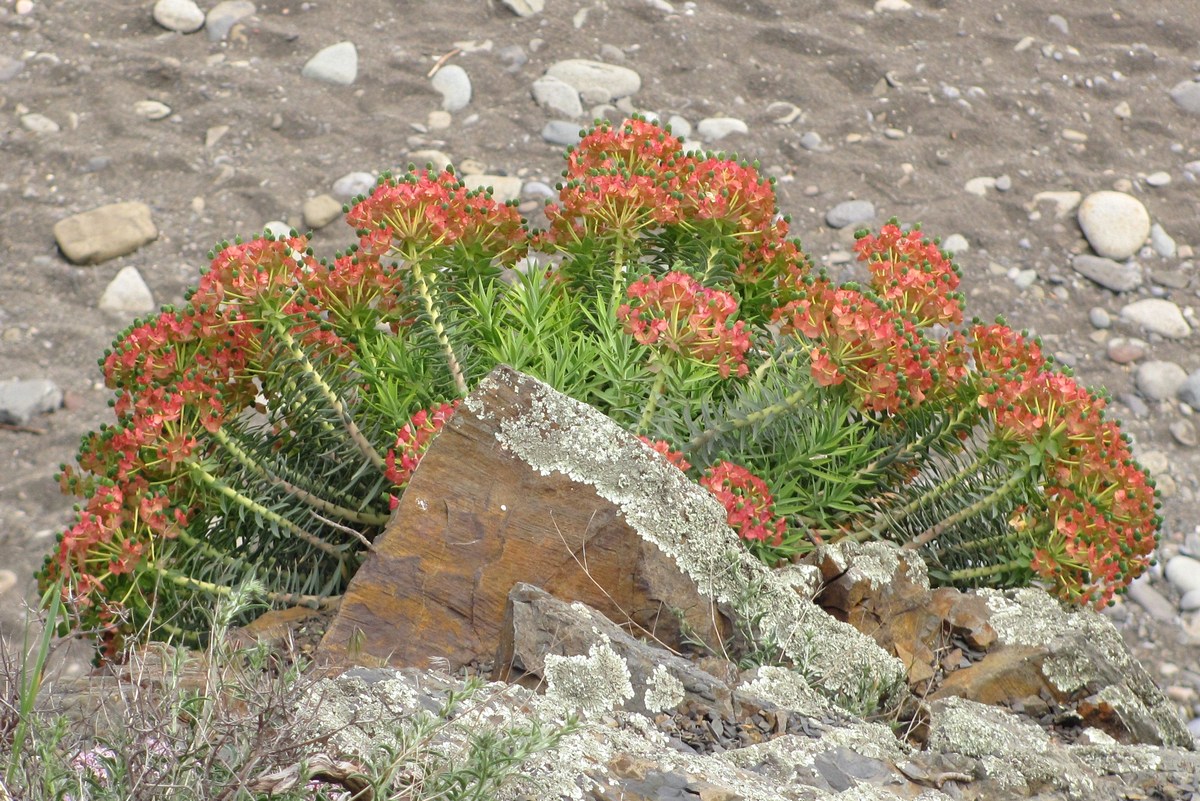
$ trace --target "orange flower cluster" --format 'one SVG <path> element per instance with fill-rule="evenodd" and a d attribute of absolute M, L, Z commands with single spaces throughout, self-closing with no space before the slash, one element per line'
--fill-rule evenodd
<path fill-rule="evenodd" d="M 821 386 L 846 385 L 856 405 L 865 411 L 895 414 L 952 392 L 954 386 L 965 378 L 967 370 L 962 337 L 956 333 L 940 340 L 927 336 L 905 312 L 875 294 L 852 285 L 835 287 L 826 280 L 806 278 L 793 284 L 792 294 L 797 297 L 775 310 L 774 319 L 784 334 L 797 332 L 811 340 L 811 372 Z"/>
<path fill-rule="evenodd" d="M 1137 465 L 1117 423 L 1104 419 L 1105 401 L 1068 376 L 1051 370 L 1037 343 L 1003 325 L 976 325 L 970 329 L 971 348 L 979 373 L 979 404 L 990 412 L 997 439 L 1019 445 L 1033 445 L 1046 454 L 1045 476 L 1048 506 L 1043 516 L 1025 510 L 1017 517 L 1020 526 L 1040 525 L 1045 545 L 1034 550 L 1033 571 L 1052 584 L 1060 596 L 1101 607 L 1145 568 L 1153 554 L 1159 521 L 1154 489 L 1146 473 Z"/>
<path fill-rule="evenodd" d="M 634 118 L 615 128 L 604 122 L 590 132 L 568 156 L 559 202 L 547 205 L 546 214 L 551 226 L 537 241 L 542 248 L 571 248 L 589 241 L 614 237 L 630 243 L 640 233 L 668 229 L 710 232 L 735 243 L 739 258 L 736 276 L 743 283 L 772 280 L 790 264 L 804 261 L 805 256 L 788 237 L 788 223 L 777 216 L 774 189 L 754 167 L 719 156 L 684 153 L 682 141 L 650 122 Z"/>
<path fill-rule="evenodd" d="M 960 270 L 940 250 L 936 244 L 925 240 L 919 227 L 904 232 L 895 222 L 888 222 L 877 235 L 864 233 L 858 237 L 854 247 L 860 261 L 866 262 L 871 275 L 870 283 L 876 294 L 893 305 L 895 309 L 916 327 L 921 328 L 934 324 L 959 325 L 963 318 L 963 299 L 957 291 L 960 280 Z"/>
<path fill-rule="evenodd" d="M 786 518 L 774 514 L 774 499 L 765 481 L 741 466 L 727 461 L 722 461 L 706 470 L 699 483 L 713 493 L 727 510 L 728 524 L 743 540 L 760 542 L 772 546 L 780 546 L 787 529 Z"/>
<path fill-rule="evenodd" d="M 715 365 L 724 378 L 733 374 L 743 378 L 748 372 L 745 355 L 750 346 L 750 339 L 744 322 L 730 319 L 738 312 L 737 300 L 729 293 L 703 287 L 695 278 L 683 272 L 670 272 L 660 279 L 646 276 L 630 284 L 627 291 L 629 302 L 619 307 L 617 315 L 627 331 L 641 344 L 661 350 L 668 350 L 690 359 Z"/>
<path fill-rule="evenodd" d="M 425 170 L 418 170 L 397 180 L 388 175 L 382 177 L 369 197 L 360 200 L 347 212 L 346 221 L 359 230 L 360 246 L 365 253 L 381 256 L 395 249 L 407 258 L 434 249 L 455 247 L 472 252 L 482 252 L 505 261 L 514 261 L 524 253 L 527 235 L 514 205 L 498 204 L 483 190 L 472 192 L 449 170 L 435 174 Z"/>

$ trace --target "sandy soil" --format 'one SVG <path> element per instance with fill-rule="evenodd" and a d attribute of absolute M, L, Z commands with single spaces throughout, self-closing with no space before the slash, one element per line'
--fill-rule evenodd
<path fill-rule="evenodd" d="M 1069 256 L 1089 250 L 1073 216 L 1032 200 L 1039 191 L 1127 188 L 1181 246 L 1200 247 L 1200 190 L 1183 165 L 1200 158 L 1200 118 L 1187 116 L 1169 97 L 1170 88 L 1200 70 L 1200 7 L 1191 0 L 1012 0 L 914 0 L 907 11 L 875 12 L 873 0 L 706 0 L 673 6 L 641 0 L 547 0 L 545 11 L 522 19 L 498 1 L 401 2 L 265 0 L 222 41 L 167 31 L 152 19 L 152 2 L 33 0 L 31 7 L 0 1 L 0 55 L 24 61 L 23 70 L 0 85 L 0 379 L 49 377 L 67 393 L 67 407 L 32 423 L 41 433 L 0 430 L 0 561 L 19 580 L 3 594 L 0 633 L 19 633 L 32 570 L 72 515 L 51 479 L 83 433 L 109 418 L 95 359 L 129 321 L 100 312 L 97 299 L 121 267 L 136 266 L 160 303 L 178 302 L 215 242 L 280 219 L 300 226 L 301 204 L 349 172 L 394 169 L 415 150 L 433 147 L 492 172 L 554 183 L 562 150 L 539 135 L 551 116 L 531 99 L 531 84 L 554 62 L 568 58 L 617 59 L 643 78 L 632 107 L 662 115 L 741 117 L 750 129 L 717 145 L 755 159 L 779 181 L 779 202 L 815 259 L 836 262 L 851 236 L 823 224 L 826 210 L 851 197 L 874 201 L 879 217 L 921 222 L 933 235 L 963 234 L 971 249 L 959 255 L 971 313 L 1035 329 L 1088 382 L 1120 393 L 1134 390 L 1131 368 L 1111 362 L 1087 318 L 1092 306 L 1116 314 L 1126 302 L 1154 293 L 1188 308 L 1195 296 L 1194 265 L 1187 257 L 1142 259 L 1163 280 L 1121 298 L 1072 272 Z M 72 267 L 56 249 L 51 227 L 64 217 L 118 200 L 149 204 L 161 236 L 130 255 L 93 267 Z M 1165 402 L 1127 423 L 1141 453 L 1159 451 L 1169 466 L 1163 552 L 1173 554 L 1197 524 L 1198 455 L 1169 436 L 1168 425 L 1183 418 L 1178 405 Z M 1193 620 L 1155 622 L 1131 602 L 1113 614 L 1165 683 L 1178 685 L 1189 718 L 1200 687 L 1200 626 Z M 426 77 L 439 58 L 468 70 L 474 97 L 445 130 L 428 132 L 425 125 L 442 100 Z M 303 79 L 301 67 L 319 49 L 345 39 L 358 46 L 358 77 L 349 87 Z M 1150 357 L 1200 369 L 1194 335 L 1188 340 L 1151 342 Z M 349 244 L 349 229 L 337 223 L 315 234 L 319 256 Z M 976 197 L 963 189 L 972 177 L 1009 175 L 1012 188 Z M 36 134 L 20 124 L 25 112 L 42 113 L 62 126 L 59 133 Z M 133 109 L 143 99 L 169 105 L 170 117 L 150 122 Z M 1037 280 L 1023 289 L 1009 275 L 1033 269 Z M 1174 180 L 1154 188 L 1144 178 L 1161 169 Z M 809 151 L 799 140 L 817 132 L 826 147 Z M 781 123 L 789 102 L 800 112 Z M 206 147 L 218 125 L 228 132 Z M 1114 334 L 1137 335 L 1118 321 Z"/>

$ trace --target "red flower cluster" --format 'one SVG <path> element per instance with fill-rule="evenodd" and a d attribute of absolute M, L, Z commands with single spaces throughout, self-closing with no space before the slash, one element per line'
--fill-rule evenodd
<path fill-rule="evenodd" d="M 805 259 L 797 246 L 787 239 L 788 223 L 777 216 L 774 189 L 752 166 L 717 156 L 684 154 L 681 141 L 647 120 L 627 119 L 618 129 L 604 122 L 588 134 L 567 157 L 566 183 L 561 187 L 560 202 L 547 205 L 546 214 L 551 226 L 538 240 L 540 246 L 553 250 L 613 236 L 629 244 L 642 232 L 673 230 L 690 237 L 712 234 L 725 245 L 732 243 L 738 258 L 737 279 L 744 284 L 772 280 L 791 264 Z"/>
<path fill-rule="evenodd" d="M 653 450 L 661 454 L 673 465 L 681 471 L 685 472 L 693 466 L 685 459 L 683 454 L 672 449 L 668 442 L 661 440 L 651 440 L 642 434 L 639 439 Z"/>
<path fill-rule="evenodd" d="M 521 219 L 514 206 L 496 203 L 485 191 L 470 192 L 450 170 L 435 174 L 421 169 L 398 180 L 384 175 L 370 196 L 353 205 L 345 219 L 359 230 L 361 249 L 368 254 L 382 255 L 392 251 L 408 258 L 442 248 L 455 247 L 488 254 L 504 261 L 514 261 L 522 255 L 526 246 L 526 236 Z"/>
<path fill-rule="evenodd" d="M 407 485 L 426 451 L 436 435 L 452 417 L 460 401 L 456 400 L 450 403 L 445 403 L 429 410 L 420 410 L 413 415 L 408 423 L 398 430 L 394 446 L 387 452 L 385 476 L 399 489 Z M 392 508 L 398 503 L 398 499 L 392 495 Z"/>
<path fill-rule="evenodd" d="M 1064 597 L 1102 607 L 1148 565 L 1154 550 L 1158 520 L 1154 490 L 1145 472 L 1138 467 L 1117 424 L 1103 419 L 1105 401 L 1068 376 L 1051 370 L 1037 343 L 1003 325 L 976 326 L 970 330 L 971 347 L 980 375 L 979 404 L 990 412 L 996 439 L 1020 445 L 1034 445 L 1046 454 L 1047 508 L 1044 515 L 1024 514 L 1022 525 L 1040 525 L 1046 545 L 1036 550 L 1031 567 Z"/>
<path fill-rule="evenodd" d="M 856 405 L 866 411 L 894 413 L 917 406 L 934 396 L 941 396 L 966 377 L 966 361 L 961 336 L 953 335 L 939 341 L 926 336 L 907 315 L 887 301 L 850 285 L 837 288 L 824 279 L 795 281 L 792 292 L 797 298 L 776 309 L 774 319 L 784 334 L 797 332 L 813 341 L 810 364 L 813 376 L 821 386 L 846 385 Z"/>
<path fill-rule="evenodd" d="M 774 499 L 766 483 L 743 467 L 725 460 L 707 469 L 699 483 L 713 493 L 727 510 L 728 524 L 744 540 L 761 542 L 774 547 L 781 545 L 787 529 L 786 518 L 774 515 Z"/>
<path fill-rule="evenodd" d="M 744 357 L 751 343 L 744 322 L 730 319 L 737 313 L 738 303 L 730 293 L 702 287 L 697 280 L 686 273 L 669 272 L 660 280 L 647 275 L 627 287 L 628 303 L 621 306 L 616 314 L 627 332 L 643 345 L 671 351 L 687 358 L 715 365 L 724 378 L 734 373 L 740 378 L 749 372 Z"/>
<path fill-rule="evenodd" d="M 893 221 L 883 227 L 878 235 L 864 234 L 857 239 L 854 247 L 860 261 L 865 261 L 871 273 L 871 285 L 877 295 L 889 302 L 912 323 L 919 328 L 935 324 L 958 325 L 963 319 L 963 303 L 961 295 L 956 291 L 960 281 L 960 271 L 940 250 L 936 244 L 924 240 L 919 228 L 905 232 Z"/>

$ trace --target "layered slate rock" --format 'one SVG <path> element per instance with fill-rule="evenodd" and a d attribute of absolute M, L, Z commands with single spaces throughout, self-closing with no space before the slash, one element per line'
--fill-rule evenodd
<path fill-rule="evenodd" d="M 809 565 L 773 571 L 747 552 L 727 524 L 725 510 L 713 496 L 607 417 L 531 378 L 501 366 L 479 384 L 425 454 L 390 524 L 347 590 L 338 615 L 322 643 L 319 657 L 331 665 L 359 663 L 421 666 L 440 659 L 455 667 L 490 659 L 495 653 L 509 590 L 518 582 L 531 582 L 561 599 L 585 602 L 619 625 L 679 650 L 686 640 L 698 640 L 716 651 L 731 632 L 723 614 L 750 622 L 759 641 L 771 643 L 776 658 L 802 664 L 826 697 L 844 705 L 876 705 L 903 683 L 904 667 L 861 632 L 830 617 L 812 602 L 820 578 Z"/>
<path fill-rule="evenodd" d="M 504 447 L 498 437 L 520 417 L 534 415 L 535 383 L 507 370 L 486 381 L 461 407 L 425 455 L 403 496 L 391 524 L 375 542 L 372 553 L 350 585 L 319 651 L 330 662 L 425 666 L 430 659 L 447 660 L 455 667 L 491 659 L 499 641 L 509 591 L 519 582 L 534 582 L 558 596 L 584 602 L 638 633 L 681 647 L 684 638 L 681 626 L 712 644 L 729 634 L 721 616 L 667 553 L 631 529 L 618 507 L 586 483 L 561 472 L 542 471 Z M 651 464 L 649 449 L 619 429 L 637 451 Z M 631 473 L 629 482 L 646 480 Z"/>

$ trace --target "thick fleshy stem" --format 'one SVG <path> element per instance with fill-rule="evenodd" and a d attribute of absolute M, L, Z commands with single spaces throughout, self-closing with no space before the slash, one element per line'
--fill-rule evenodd
<path fill-rule="evenodd" d="M 647 400 L 637 427 L 637 433 L 642 434 L 646 433 L 652 420 L 665 386 L 667 374 L 667 365 L 655 357 L 654 361 L 657 363 L 658 369 Z"/>
<path fill-rule="evenodd" d="M 441 347 L 457 391 L 462 398 L 467 396 L 469 389 L 462 368 L 447 334 L 438 309 L 434 301 L 431 284 L 419 262 L 415 260 L 411 262 L 412 274 L 425 308 L 431 327 Z"/>
<path fill-rule="evenodd" d="M 728 419 L 718 425 L 703 431 L 681 447 L 681 453 L 689 454 L 706 445 L 718 437 L 736 430 L 757 425 L 797 407 L 810 393 L 810 388 L 802 387 L 778 402 L 754 411 L 742 417 Z"/>
<path fill-rule="evenodd" d="M 1026 480 L 1033 469 L 1033 464 L 1027 464 L 1014 472 L 1003 484 L 986 496 L 967 506 L 927 529 L 915 538 L 901 546 L 901 550 L 914 550 L 929 544 L 951 527 L 963 522 L 993 506 Z"/>
<path fill-rule="evenodd" d="M 382 472 L 386 470 L 386 460 L 376 450 L 359 429 L 340 398 L 324 379 L 282 321 L 273 315 L 269 315 L 266 321 L 300 368 L 339 417 L 347 433 L 357 448 L 372 465 Z"/>
<path fill-rule="evenodd" d="M 257 462 L 242 448 L 225 433 L 223 429 L 218 429 L 212 436 L 233 455 L 236 460 L 256 475 L 272 485 L 277 486 L 307 505 L 325 514 L 333 515 L 361 525 L 378 526 L 385 525 L 389 519 L 386 515 L 361 512 L 330 502 L 299 487 L 276 475 Z"/>
<path fill-rule="evenodd" d="M 332 556 L 344 564 L 345 558 L 344 550 L 325 541 L 305 530 L 290 520 L 267 508 L 222 482 L 197 462 L 189 462 L 188 466 L 194 479 L 253 513 L 289 531 L 311 546 Z"/>

